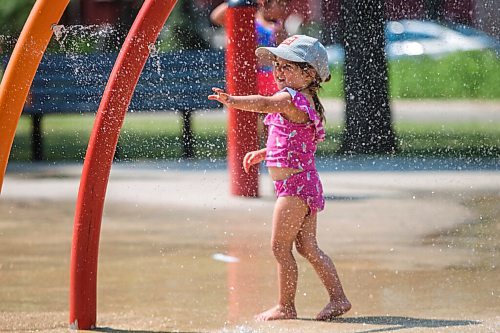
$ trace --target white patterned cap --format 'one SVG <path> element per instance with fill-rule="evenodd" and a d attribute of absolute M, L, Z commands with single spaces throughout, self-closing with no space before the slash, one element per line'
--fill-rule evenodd
<path fill-rule="evenodd" d="M 266 63 L 272 60 L 275 56 L 289 61 L 307 63 L 313 67 L 318 73 L 323 82 L 329 79 L 330 73 L 328 65 L 328 56 L 325 47 L 320 43 L 318 39 L 304 35 L 295 35 L 286 39 L 278 47 L 260 47 L 255 50 L 256 55 Z"/>

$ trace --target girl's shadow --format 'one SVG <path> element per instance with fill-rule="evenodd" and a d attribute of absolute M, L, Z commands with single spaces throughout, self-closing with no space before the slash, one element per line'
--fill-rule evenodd
<path fill-rule="evenodd" d="M 379 325 L 390 326 L 386 327 L 359 331 L 356 333 L 366 333 L 387 332 L 413 328 L 431 328 L 450 327 L 463 326 L 478 325 L 482 322 L 470 320 L 451 320 L 429 319 L 395 316 L 365 316 L 361 317 L 354 317 L 336 318 L 330 322 L 335 323 L 364 324 L 371 325 Z M 116 329 L 105 327 L 99 327 L 94 329 L 94 331 L 112 333 L 171 333 L 164 331 L 130 330 Z M 313 321 L 313 319 L 300 318 L 303 320 Z M 197 332 L 182 332 L 185 333 L 199 333 Z"/>
<path fill-rule="evenodd" d="M 412 328 L 438 328 L 442 327 L 465 326 L 482 324 L 478 321 L 468 320 L 452 320 L 430 319 L 395 316 L 366 316 L 362 317 L 354 317 L 338 318 L 331 321 L 331 322 L 338 323 L 364 324 L 373 325 L 379 325 L 392 326 L 377 329 L 373 329 L 356 332 L 359 333 L 365 333 L 386 332 Z"/>
<path fill-rule="evenodd" d="M 181 333 L 202 333 L 200 332 L 192 332 L 172 331 L 160 331 L 140 330 L 136 330 L 116 329 L 108 327 L 98 327 L 93 329 L 93 331 L 99 332 L 114 333 L 174 333 L 172 332 Z"/>

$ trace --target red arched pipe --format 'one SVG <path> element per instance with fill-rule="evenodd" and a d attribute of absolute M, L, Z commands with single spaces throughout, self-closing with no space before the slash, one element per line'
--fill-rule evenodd
<path fill-rule="evenodd" d="M 112 71 L 99 107 L 87 150 L 81 178 L 75 214 L 70 270 L 70 326 L 75 329 L 89 329 L 95 326 L 96 320 L 97 276 L 97 267 L 100 229 L 105 196 L 110 170 L 118 139 L 120 130 L 138 80 L 149 54 L 149 46 L 155 42 L 164 24 L 177 0 L 146 0 L 142 6 L 122 47 Z"/>

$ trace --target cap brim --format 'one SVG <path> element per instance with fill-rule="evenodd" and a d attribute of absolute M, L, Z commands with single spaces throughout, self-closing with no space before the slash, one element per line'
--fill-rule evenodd
<path fill-rule="evenodd" d="M 295 62 L 304 62 L 303 59 L 292 52 L 286 49 L 277 47 L 260 47 L 256 49 L 255 53 L 263 65 L 271 65 L 273 60 L 277 57 L 290 61 Z"/>

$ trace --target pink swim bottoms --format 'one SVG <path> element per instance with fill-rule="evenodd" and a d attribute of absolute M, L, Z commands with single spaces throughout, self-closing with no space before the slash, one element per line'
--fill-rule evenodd
<path fill-rule="evenodd" d="M 277 197 L 292 196 L 296 196 L 304 200 L 309 207 L 311 215 L 324 209 L 325 201 L 323 195 L 322 185 L 317 171 L 304 171 L 293 175 L 284 180 L 274 181 L 275 192 Z"/>

